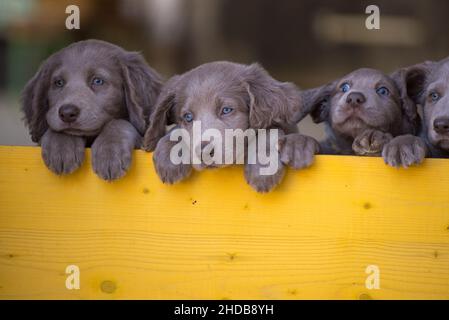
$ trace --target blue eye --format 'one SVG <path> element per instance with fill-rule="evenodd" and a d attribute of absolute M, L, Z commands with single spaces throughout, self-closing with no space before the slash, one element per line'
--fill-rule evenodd
<path fill-rule="evenodd" d="M 186 122 L 190 122 L 193 121 L 193 114 L 189 112 L 188 112 L 184 114 L 183 117 Z"/>
<path fill-rule="evenodd" d="M 434 102 L 439 100 L 440 99 L 440 95 L 436 92 L 431 92 L 433 93 L 430 93 L 429 97 L 430 97 L 433 102 L 434 100 Z"/>
<path fill-rule="evenodd" d="M 95 85 L 102 85 L 104 84 L 104 80 L 100 78 L 96 77 L 94 79 L 93 77 L 92 84 Z"/>
<path fill-rule="evenodd" d="M 343 83 L 340 87 L 341 91 L 344 93 L 348 92 L 350 89 L 350 84 L 348 83 Z"/>
<path fill-rule="evenodd" d="M 389 95 L 390 92 L 389 91 L 386 87 L 381 87 L 376 90 L 377 94 L 385 96 Z"/>
<path fill-rule="evenodd" d="M 54 83 L 55 85 L 55 86 L 59 87 L 63 87 L 65 85 L 65 81 L 62 79 L 57 79 L 57 81 L 56 79 Z"/>
<path fill-rule="evenodd" d="M 233 108 L 229 107 L 224 107 L 222 110 L 222 114 L 225 114 L 223 115 L 231 113 L 233 110 Z"/>

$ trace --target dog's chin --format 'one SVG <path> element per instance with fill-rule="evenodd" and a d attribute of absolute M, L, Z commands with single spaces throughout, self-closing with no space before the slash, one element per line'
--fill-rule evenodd
<path fill-rule="evenodd" d="M 334 124 L 341 127 L 356 128 L 370 128 L 377 127 L 381 125 L 382 120 L 375 120 L 375 118 L 380 118 L 378 113 L 376 116 L 371 109 L 371 112 L 368 108 L 362 107 L 355 107 L 344 105 L 335 109 L 332 115 L 332 119 Z"/>
<path fill-rule="evenodd" d="M 372 127 L 371 126 L 367 124 L 364 120 L 359 117 L 356 116 L 346 117 L 343 121 L 335 122 L 333 123 L 333 127 L 336 131 L 345 136 L 348 136 L 354 138 L 356 137 L 368 129 Z"/>
<path fill-rule="evenodd" d="M 447 151 L 449 151 L 449 137 L 445 137 L 445 138 L 438 140 L 436 144 L 440 149 Z"/>
<path fill-rule="evenodd" d="M 68 127 L 58 128 L 50 128 L 53 130 L 60 133 L 64 133 L 69 135 L 87 137 L 94 137 L 98 135 L 101 131 L 101 128 L 93 129 L 91 128 L 87 129 L 83 129 L 72 126 L 66 126 Z"/>
<path fill-rule="evenodd" d="M 435 131 L 431 130 L 430 129 L 428 135 L 430 143 L 435 146 L 446 151 L 449 151 L 449 135 L 443 135 L 437 134 Z"/>

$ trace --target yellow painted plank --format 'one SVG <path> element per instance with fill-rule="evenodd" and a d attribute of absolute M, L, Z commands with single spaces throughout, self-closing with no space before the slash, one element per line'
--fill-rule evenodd
<path fill-rule="evenodd" d="M 81 170 L 70 176 L 58 177 L 47 170 L 41 160 L 39 147 L 0 147 L 0 299 L 28 298 L 101 299 L 145 298 L 152 299 L 355 299 L 365 298 L 382 299 L 449 299 L 449 160 L 427 160 L 423 166 L 406 170 L 398 170 L 385 166 L 380 158 L 318 156 L 313 168 L 297 172 L 290 171 L 281 186 L 269 195 L 256 194 L 244 181 L 241 167 L 234 167 L 195 174 L 188 181 L 172 186 L 162 185 L 154 172 L 150 154 L 136 150 L 133 167 L 127 177 L 114 183 L 107 183 L 96 177 L 91 170 L 89 154 Z M 65 286 L 65 267 L 71 264 L 79 265 L 81 273 L 81 290 L 68 290 Z M 367 265 L 377 265 L 380 270 L 380 289 L 370 290 L 365 287 Z"/>

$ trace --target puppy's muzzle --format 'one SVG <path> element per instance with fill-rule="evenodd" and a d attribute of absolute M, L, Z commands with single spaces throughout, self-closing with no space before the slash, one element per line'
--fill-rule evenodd
<path fill-rule="evenodd" d="M 195 147 L 195 152 L 198 158 L 201 159 L 207 153 L 211 158 L 213 157 L 215 153 L 214 148 L 215 150 L 215 146 L 212 146 L 210 142 L 207 142 L 203 141 L 203 142 Z"/>
<path fill-rule="evenodd" d="M 433 124 L 434 130 L 437 133 L 442 135 L 446 135 L 449 134 L 449 118 L 447 117 L 441 118 L 443 117 L 435 119 Z"/>
<path fill-rule="evenodd" d="M 61 120 L 66 123 L 72 123 L 76 121 L 80 113 L 80 109 L 76 105 L 70 104 L 65 104 L 60 107 L 58 113 Z"/>

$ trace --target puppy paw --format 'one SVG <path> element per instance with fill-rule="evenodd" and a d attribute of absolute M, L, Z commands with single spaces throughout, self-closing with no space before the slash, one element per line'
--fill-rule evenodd
<path fill-rule="evenodd" d="M 382 151 L 385 144 L 386 144 L 393 138 L 391 134 L 376 130 L 370 129 L 363 132 L 363 133 L 355 138 L 352 147 L 354 152 L 358 155 L 369 155 L 373 156 L 376 155 L 380 155 Z"/>
<path fill-rule="evenodd" d="M 397 168 L 401 167 L 401 166 L 405 168 L 422 163 L 424 161 L 427 150 L 426 146 L 424 141 L 418 137 L 411 135 L 403 135 L 395 138 L 385 145 L 382 152 L 382 156 L 386 164 Z"/>
<path fill-rule="evenodd" d="M 192 166 L 183 164 L 175 165 L 170 162 L 161 162 L 154 159 L 154 164 L 156 172 L 163 183 L 169 184 L 173 184 L 183 180 L 189 177 L 192 171 Z"/>
<path fill-rule="evenodd" d="M 163 183 L 172 184 L 176 183 L 189 177 L 192 171 L 192 166 L 189 164 L 174 164 L 170 158 L 170 153 L 171 149 L 176 143 L 169 140 L 169 136 L 164 136 L 158 143 L 154 152 L 153 157 L 153 161 L 156 172 Z"/>
<path fill-rule="evenodd" d="M 295 169 L 299 169 L 309 167 L 313 162 L 315 154 L 318 153 L 320 148 L 318 142 L 314 139 L 310 137 L 299 134 L 289 134 L 284 136 L 279 139 L 280 159 L 284 165 L 288 165 Z"/>
<path fill-rule="evenodd" d="M 132 149 L 122 144 L 103 143 L 94 143 L 92 147 L 92 164 L 94 172 L 101 178 L 108 181 L 116 180 L 124 176 L 130 167 L 132 160 Z"/>
<path fill-rule="evenodd" d="M 82 164 L 84 159 L 85 145 L 85 141 L 82 137 L 73 136 L 55 132 L 48 130 L 44 135 L 41 140 L 42 157 L 47 167 L 53 172 L 59 175 L 70 174 L 79 168 Z"/>
<path fill-rule="evenodd" d="M 248 163 L 245 167 L 244 173 L 245 179 L 250 186 L 255 190 L 260 193 L 265 193 L 269 192 L 274 189 L 278 185 L 279 185 L 283 178 L 285 170 L 281 163 L 275 174 L 269 175 L 261 175 L 260 170 L 261 166 L 257 164 L 252 165 Z"/>

